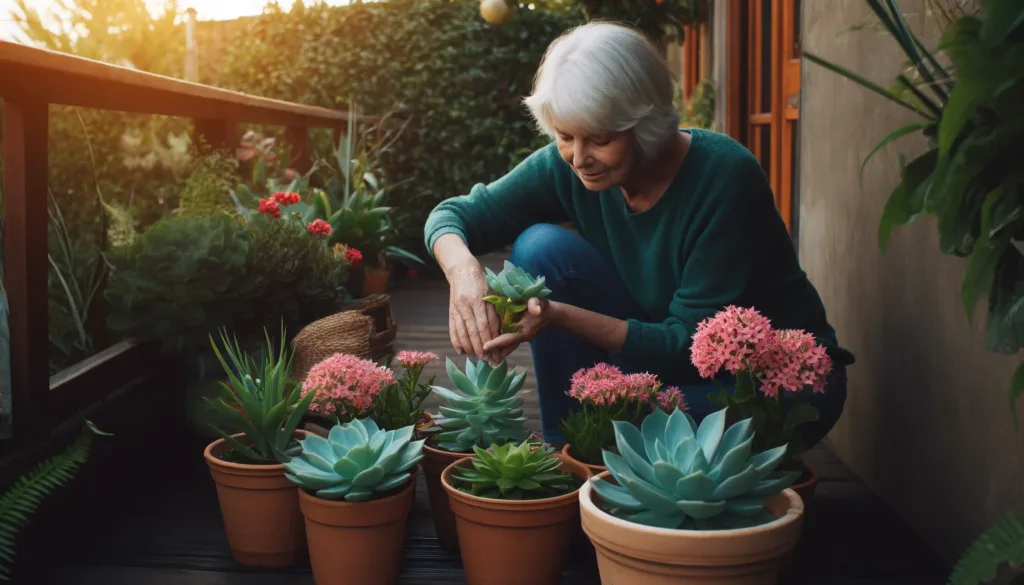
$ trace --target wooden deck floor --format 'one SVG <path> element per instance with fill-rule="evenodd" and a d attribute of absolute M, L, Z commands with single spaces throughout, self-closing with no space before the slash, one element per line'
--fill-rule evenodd
<path fill-rule="evenodd" d="M 201 454 L 206 442 L 182 425 L 153 423 L 152 415 L 141 414 L 114 438 L 98 446 L 92 461 L 70 490 L 45 509 L 19 548 L 18 583 L 37 585 L 305 585 L 314 583 L 307 564 L 281 571 L 249 571 L 238 566 L 230 559 L 214 489 Z M 783 579 L 784 584 L 840 585 L 867 584 L 900 585 L 939 585 L 945 582 L 947 570 L 920 541 L 863 483 L 836 459 L 825 445 L 807 455 L 822 476 L 820 485 L 806 517 L 804 536 L 796 555 L 795 570 Z M 422 282 L 392 292 L 400 348 L 433 351 L 443 356 L 453 356 L 447 333 L 447 289 L 443 282 Z M 421 484 L 408 531 L 401 580 L 402 584 L 431 585 L 464 583 L 459 561 L 437 548 L 426 497 Z M 565 570 L 563 584 L 578 585 L 600 583 L 592 559 L 582 547 L 573 554 Z M 531 369 L 528 348 L 522 348 L 509 359 L 516 365 Z M 527 398 L 532 429 L 539 430 L 535 393 Z M 491 256 L 486 263 L 500 267 L 501 256 Z M 443 363 L 433 367 L 443 381 Z M 526 386 L 533 389 L 532 376 Z M 165 407 L 153 406 L 154 413 Z"/>

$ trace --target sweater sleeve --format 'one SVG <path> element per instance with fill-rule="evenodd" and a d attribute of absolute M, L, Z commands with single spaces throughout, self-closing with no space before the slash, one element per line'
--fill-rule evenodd
<path fill-rule="evenodd" d="M 694 243 L 689 251 L 681 275 L 681 281 L 670 303 L 669 316 L 662 322 L 644 322 L 634 319 L 628 320 L 627 337 L 618 356 L 633 366 L 659 373 L 665 378 L 682 383 L 700 381 L 690 358 L 690 345 L 698 324 L 730 304 L 741 304 L 757 264 L 758 236 L 771 214 L 777 214 L 771 189 L 759 164 L 752 158 L 739 164 L 722 184 L 719 193 L 708 199 L 708 209 L 696 219 Z"/>
<path fill-rule="evenodd" d="M 424 229 L 424 240 L 428 251 L 433 257 L 433 245 L 443 234 L 454 233 L 462 237 L 473 254 L 480 255 L 512 243 L 523 230 L 536 223 L 562 223 L 569 219 L 559 196 L 559 185 L 565 178 L 564 164 L 553 143 L 534 152 L 507 174 L 490 184 L 475 184 L 467 194 L 447 199 L 436 206 L 428 217 Z"/>

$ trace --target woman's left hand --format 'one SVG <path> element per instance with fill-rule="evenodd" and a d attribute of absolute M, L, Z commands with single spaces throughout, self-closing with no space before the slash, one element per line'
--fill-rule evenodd
<path fill-rule="evenodd" d="M 490 352 L 496 363 L 500 363 L 522 343 L 532 341 L 540 331 L 550 323 L 552 311 L 551 304 L 548 300 L 534 297 L 528 301 L 527 308 L 518 324 L 516 332 L 502 334 L 485 343 L 483 347 L 485 352 Z"/>

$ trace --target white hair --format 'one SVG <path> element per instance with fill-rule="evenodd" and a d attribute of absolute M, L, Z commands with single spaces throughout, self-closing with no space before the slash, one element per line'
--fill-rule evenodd
<path fill-rule="evenodd" d="M 672 75 L 664 59 L 650 41 L 641 33 L 623 25 L 599 22 L 593 22 L 569 30 L 550 44 L 543 58 L 535 78 L 533 92 L 525 101 L 542 132 L 555 139 L 555 123 L 573 130 L 596 134 L 614 132 L 633 131 L 641 158 L 648 159 L 656 155 L 669 137 L 678 132 L 679 114 L 674 106 Z"/>

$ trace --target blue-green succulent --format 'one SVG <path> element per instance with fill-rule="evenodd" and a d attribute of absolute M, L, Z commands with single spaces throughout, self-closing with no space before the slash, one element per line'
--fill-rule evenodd
<path fill-rule="evenodd" d="M 472 452 L 474 446 L 485 448 L 510 442 L 522 442 L 527 436 L 522 408 L 522 398 L 517 395 L 525 380 L 526 372 L 509 371 L 507 360 L 503 360 L 498 366 L 493 367 L 484 360 L 474 362 L 467 358 L 465 372 L 460 371 L 450 359 L 446 360 L 447 373 L 457 392 L 438 386 L 433 386 L 433 393 L 448 402 L 449 406 L 440 406 L 441 417 L 434 417 L 435 426 L 426 432 L 435 433 L 440 448 L 454 452 Z"/>
<path fill-rule="evenodd" d="M 613 421 L 619 454 L 604 450 L 604 463 L 619 485 L 597 478 L 592 479 L 593 488 L 603 501 L 608 512 L 626 520 L 655 527 L 709 530 L 748 527 L 775 520 L 765 507 L 765 502 L 793 484 L 799 476 L 799 472 L 782 472 L 775 470 L 784 459 L 786 444 L 753 455 L 751 447 L 754 437 L 752 418 L 738 421 L 726 429 L 726 408 L 708 415 L 698 427 L 688 414 L 677 409 L 671 415 L 659 409 L 645 418 L 639 429 L 628 422 Z"/>
<path fill-rule="evenodd" d="M 484 297 L 485 301 L 494 305 L 501 322 L 502 331 L 506 333 L 515 332 L 517 324 L 527 307 L 527 303 L 531 298 L 548 296 L 552 291 L 545 286 L 545 277 L 541 276 L 536 278 L 520 267 L 515 266 L 510 261 L 505 261 L 503 270 L 496 274 L 489 268 L 485 268 L 485 278 L 490 288 L 495 294 Z"/>
<path fill-rule="evenodd" d="M 411 478 L 410 470 L 422 459 L 423 440 L 412 441 L 414 425 L 390 431 L 381 430 L 373 419 L 365 418 L 334 426 L 326 438 L 310 433 L 301 442 L 301 454 L 285 463 L 286 477 L 301 487 L 314 492 L 318 497 L 329 500 L 366 501 L 378 494 L 398 488 Z"/>

